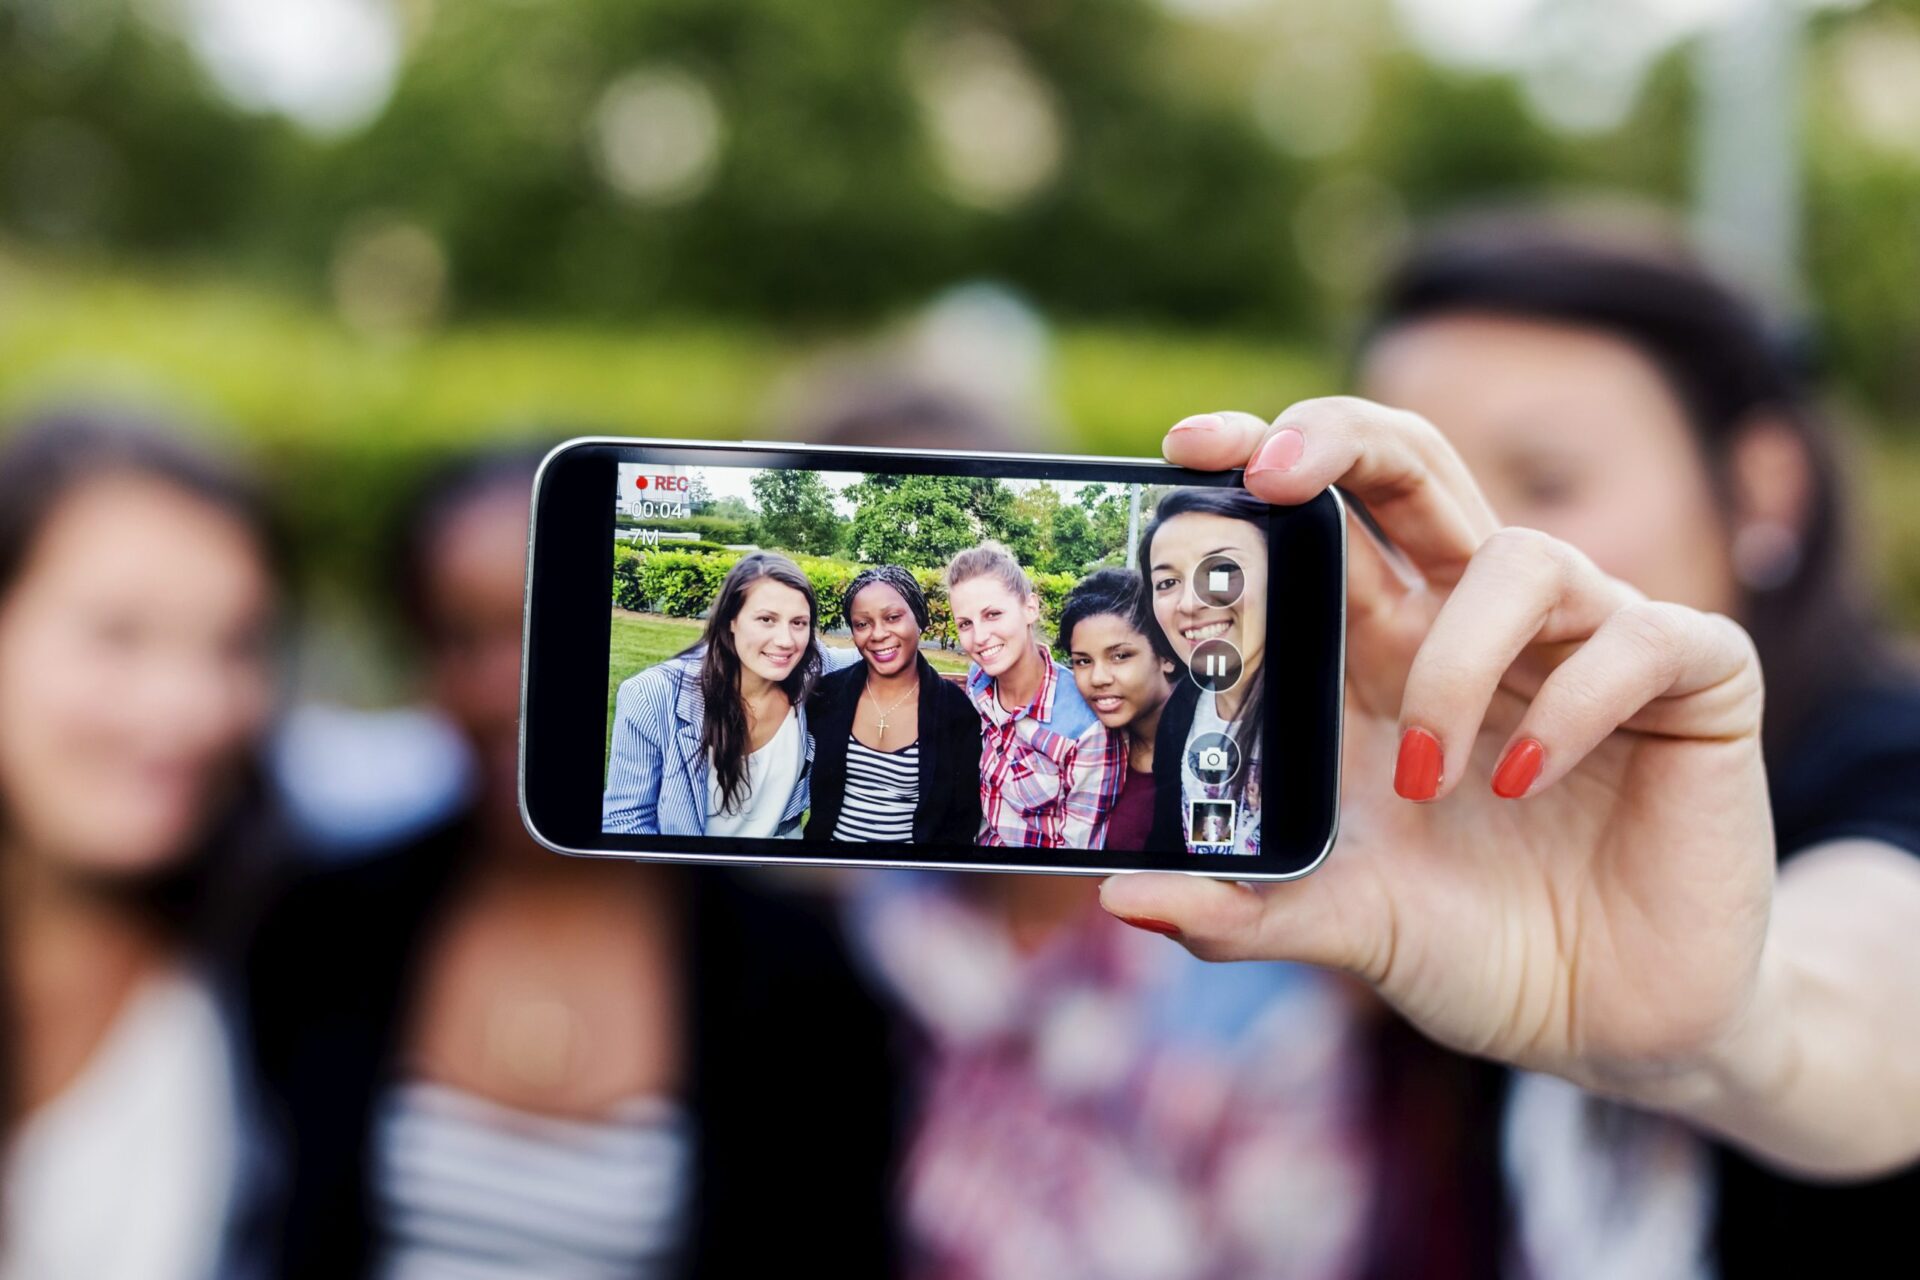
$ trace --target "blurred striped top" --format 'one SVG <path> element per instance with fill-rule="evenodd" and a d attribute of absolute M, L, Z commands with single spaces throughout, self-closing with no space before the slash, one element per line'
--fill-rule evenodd
<path fill-rule="evenodd" d="M 674 1274 L 686 1227 L 693 1162 L 691 1122 L 678 1106 L 664 1099 L 642 1098 L 625 1103 L 603 1122 L 585 1122 L 527 1113 L 444 1085 L 412 1081 L 390 1090 L 378 1121 L 374 1167 L 376 1219 L 384 1241 L 376 1274 L 387 1280 L 605 1280 L 661 1277 Z"/>

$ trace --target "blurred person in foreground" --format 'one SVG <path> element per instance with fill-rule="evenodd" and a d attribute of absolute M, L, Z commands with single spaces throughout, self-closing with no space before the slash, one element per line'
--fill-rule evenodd
<path fill-rule="evenodd" d="M 910 1063 L 911 1100 L 897 1200 L 908 1249 L 907 1275 L 945 1280 L 1091 1280 L 1124 1275 L 1170 1280 L 1238 1280 L 1258 1276 L 1477 1275 L 1460 1242 L 1421 1231 L 1429 1219 L 1454 1232 L 1462 1216 L 1438 1169 L 1417 1184 L 1436 1192 L 1386 1234 L 1380 1215 L 1402 1203 L 1397 1193 L 1373 1194 L 1377 1166 L 1418 1167 L 1423 1143 L 1451 1122 L 1449 1063 L 1421 1080 L 1423 1107 L 1405 1108 L 1371 1073 L 1374 1002 L 1356 984 L 1302 966 L 1212 967 L 1101 915 L 1093 881 L 1067 876 L 873 871 L 848 880 L 848 914 L 866 966 L 897 1009 Z M 1063 608 L 1073 633 L 1060 638 L 1073 675 L 1129 755 L 1145 810 L 1127 815 L 1129 839 L 1143 843 L 1153 815 L 1150 749 L 1169 690 L 1135 572 L 1092 575 Z M 999 420 L 950 396 L 883 381 L 815 417 L 802 433 L 839 445 L 1013 449 Z M 1124 699 L 1110 669 L 1117 650 L 1130 659 Z"/>
<path fill-rule="evenodd" d="M 562 857 L 534 844 L 516 812 L 516 732 L 526 529 L 533 454 L 475 458 L 446 472 L 418 498 L 397 554 L 402 601 L 424 647 L 430 695 L 470 739 L 481 780 L 465 813 L 412 845 L 296 883 L 269 914 L 253 956 L 251 1002 L 261 1077 L 296 1160 L 280 1232 L 280 1275 L 291 1277 L 771 1276 L 823 1258 L 845 1275 L 886 1275 L 890 1264 L 885 1196 L 893 1103 L 882 1020 L 862 995 L 829 927 L 798 901 L 715 872 Z"/>
<path fill-rule="evenodd" d="M 254 786 L 250 758 L 274 699 L 268 652 L 277 596 L 262 505 L 239 476 L 167 432 L 104 418 L 69 415 L 35 422 L 0 444 L 0 1141 L 4 1142 L 4 1208 L 0 1212 L 0 1276 L 15 1280 L 196 1280 L 238 1265 L 226 1244 L 233 1190 L 247 1160 L 234 1045 L 212 958 L 222 925 L 214 885 L 240 853 Z"/>
<path fill-rule="evenodd" d="M 1354 536 L 1343 839 L 1319 872 L 1270 890 L 1158 876 L 1120 877 L 1103 886 L 1104 904 L 1211 957 L 1304 960 L 1361 977 L 1435 1041 L 1536 1072 L 1513 1079 L 1503 1139 L 1513 1256 L 1529 1276 L 1750 1276 L 1816 1257 L 1825 1273 L 1853 1274 L 1905 1254 L 1920 1171 L 1920 683 L 1875 622 L 1840 533 L 1845 495 L 1809 387 L 1748 305 L 1674 249 L 1506 217 L 1438 236 L 1394 277 L 1360 356 L 1360 399 L 1307 400 L 1270 423 L 1239 413 L 1196 414 L 1166 436 L 1169 459 L 1211 469 L 1245 465 L 1248 488 L 1273 502 L 1302 502 L 1336 480 L 1365 501 L 1411 572 L 1397 572 L 1371 539 Z"/>

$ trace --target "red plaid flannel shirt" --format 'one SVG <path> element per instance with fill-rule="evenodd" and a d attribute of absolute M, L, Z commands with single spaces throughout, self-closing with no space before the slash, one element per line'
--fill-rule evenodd
<path fill-rule="evenodd" d="M 1069 671 L 1041 649 L 1045 670 L 1039 690 L 1028 705 L 1011 713 L 1001 706 L 994 681 L 976 666 L 970 676 L 967 689 L 982 717 L 983 744 L 980 781 L 983 818 L 979 842 L 988 846 L 1093 849 L 1103 848 L 1107 819 L 1125 781 L 1127 757 L 1125 734 L 1105 728 L 1081 697 Z"/>

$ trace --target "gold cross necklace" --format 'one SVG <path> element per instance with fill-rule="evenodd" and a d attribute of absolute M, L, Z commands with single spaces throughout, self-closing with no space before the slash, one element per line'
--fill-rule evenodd
<path fill-rule="evenodd" d="M 875 708 L 879 745 L 884 748 L 885 736 L 888 726 L 888 717 L 909 699 L 918 693 L 917 679 L 915 686 L 889 706 L 884 708 L 880 706 L 878 699 L 874 694 L 869 680 L 864 690 L 865 696 L 872 701 Z"/>

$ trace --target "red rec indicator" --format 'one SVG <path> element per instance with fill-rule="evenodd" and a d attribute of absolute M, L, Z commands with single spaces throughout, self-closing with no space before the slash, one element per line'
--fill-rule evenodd
<path fill-rule="evenodd" d="M 644 474 L 636 477 L 635 485 L 637 489 L 646 490 L 649 486 L 649 480 Z"/>

